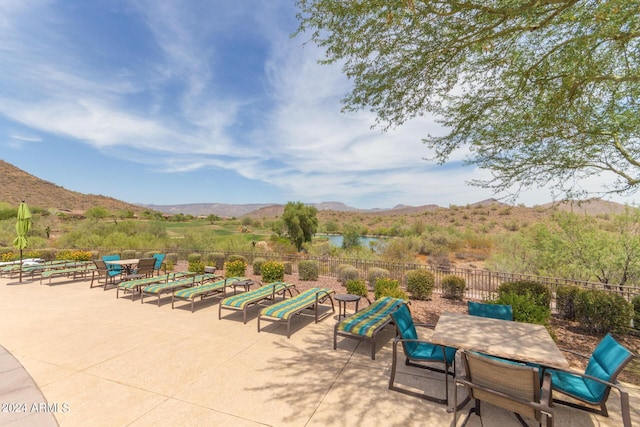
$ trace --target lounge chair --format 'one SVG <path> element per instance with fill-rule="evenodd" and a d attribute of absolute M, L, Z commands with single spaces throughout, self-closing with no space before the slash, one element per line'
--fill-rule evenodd
<path fill-rule="evenodd" d="M 160 276 L 153 276 L 140 278 L 127 281 L 119 282 L 117 288 L 116 297 L 119 298 L 119 292 L 121 291 L 125 294 L 130 293 L 132 294 L 131 301 L 134 301 L 135 294 L 139 294 L 142 288 L 153 284 L 162 283 L 166 283 L 170 280 L 174 280 L 179 278 L 183 278 L 190 275 L 189 273 L 179 272 L 170 273 Z"/>
<path fill-rule="evenodd" d="M 555 402 L 596 413 L 608 418 L 608 412 L 606 404 L 612 387 L 620 393 L 622 418 L 624 427 L 630 427 L 631 423 L 628 392 L 617 382 L 617 376 L 633 358 L 634 354 L 616 341 L 611 335 L 607 334 L 600 342 L 590 357 L 570 352 L 589 359 L 586 369 L 584 373 L 547 368 L 543 368 L 543 372 L 548 372 L 551 376 L 553 390 L 591 406 L 588 406 L 554 398 Z M 599 409 L 592 407 L 599 405 Z"/>
<path fill-rule="evenodd" d="M 162 295 L 173 292 L 179 289 L 200 285 L 221 279 L 221 276 L 214 274 L 202 274 L 170 281 L 166 283 L 152 285 L 141 288 L 140 293 L 141 298 L 140 299 L 141 303 L 144 303 L 144 295 L 153 295 L 158 297 L 158 306 L 160 306 L 160 302 Z"/>
<path fill-rule="evenodd" d="M 393 344 L 393 357 L 389 385 L 389 389 L 439 403 L 448 404 L 448 378 L 451 374 L 455 378 L 455 360 L 456 348 L 442 346 L 418 339 L 416 326 L 430 326 L 422 324 L 415 324 L 406 303 L 402 303 L 395 312 L 390 314 L 396 326 L 397 334 Z M 406 358 L 405 365 L 426 369 L 445 374 L 445 395 L 444 399 L 402 388 L 395 385 L 395 379 L 398 360 L 397 347 L 401 342 Z M 444 370 L 427 365 L 423 363 L 438 363 L 444 365 Z M 449 367 L 453 367 L 452 372 Z"/>
<path fill-rule="evenodd" d="M 221 313 L 222 309 L 226 309 L 236 311 L 243 311 L 243 323 L 246 324 L 247 318 L 247 309 L 251 306 L 267 300 L 274 302 L 277 295 L 282 295 L 283 299 L 285 298 L 285 294 L 288 290 L 290 296 L 293 296 L 292 289 L 295 289 L 295 285 L 283 282 L 274 282 L 246 292 L 230 296 L 222 300 L 219 305 L 219 319 L 221 319 Z"/>
<path fill-rule="evenodd" d="M 544 414 L 547 427 L 553 427 L 553 412 L 551 398 L 551 378 L 549 374 L 545 375 L 541 386 L 538 369 L 524 364 L 509 362 L 471 352 L 461 351 L 461 357 L 465 370 L 465 378 L 456 378 L 455 383 L 466 387 L 469 397 L 474 400 L 475 404 L 470 410 L 463 424 L 465 426 L 472 412 L 481 417 L 481 401 L 512 411 L 523 426 L 529 426 L 521 416 L 537 420 L 540 425 Z M 458 386 L 454 392 L 454 419 L 453 426 L 457 425 L 457 396 Z"/>
<path fill-rule="evenodd" d="M 257 328 L 260 333 L 260 327 L 261 319 L 277 322 L 282 321 L 287 323 L 287 338 L 290 338 L 290 331 L 291 321 L 294 316 L 301 313 L 307 309 L 314 309 L 315 323 L 332 314 L 328 313 L 319 318 L 319 305 L 328 299 L 331 303 L 332 313 L 335 313 L 335 307 L 331 295 L 335 293 L 334 290 L 321 288 L 311 288 L 289 299 L 284 300 L 262 309 L 259 314 Z"/>
<path fill-rule="evenodd" d="M 212 282 L 191 287 L 177 290 L 172 293 L 172 298 L 171 302 L 173 310 L 176 299 L 191 302 L 191 312 L 194 313 L 194 307 L 195 299 L 199 297 L 201 301 L 206 298 L 212 296 L 222 294 L 222 296 L 226 296 L 226 287 L 231 283 L 242 279 L 233 277 L 231 278 L 223 279 Z"/>
<path fill-rule="evenodd" d="M 334 330 L 334 349 L 337 349 L 337 335 L 371 342 L 371 358 L 375 361 L 375 340 L 378 333 L 386 326 L 392 322 L 390 313 L 396 310 L 405 300 L 389 297 L 385 297 L 377 300 L 366 308 L 336 323 Z"/>
<path fill-rule="evenodd" d="M 513 313 L 511 305 L 494 304 L 482 303 L 472 301 L 468 301 L 468 309 L 469 315 L 478 316 L 482 317 L 513 321 Z"/>
<path fill-rule="evenodd" d="M 41 285 L 44 278 L 49 278 L 49 282 L 48 285 L 51 286 L 52 278 L 60 276 L 67 277 L 67 278 L 72 277 L 72 280 L 75 280 L 79 277 L 83 278 L 87 276 L 87 274 L 92 273 L 96 268 L 96 266 L 87 262 L 76 262 L 75 267 L 71 267 L 67 268 L 46 270 L 41 273 L 40 282 Z"/>

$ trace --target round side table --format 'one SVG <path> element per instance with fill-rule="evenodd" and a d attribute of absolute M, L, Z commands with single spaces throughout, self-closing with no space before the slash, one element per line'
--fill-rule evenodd
<path fill-rule="evenodd" d="M 355 302 L 355 312 L 358 312 L 358 307 L 361 297 L 357 295 L 347 294 L 337 294 L 334 298 L 338 301 L 339 309 L 338 320 L 342 317 L 346 317 L 346 304 L 349 302 Z"/>

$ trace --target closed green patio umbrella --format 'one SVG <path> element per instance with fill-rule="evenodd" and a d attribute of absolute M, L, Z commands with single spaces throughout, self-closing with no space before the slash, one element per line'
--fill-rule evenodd
<path fill-rule="evenodd" d="M 27 241 L 26 236 L 31 227 L 31 220 L 32 216 L 27 204 L 23 201 L 19 206 L 17 216 L 16 228 L 17 236 L 13 243 L 14 247 L 20 250 L 20 260 L 19 281 L 22 282 L 22 266 L 23 250 L 27 245 Z"/>

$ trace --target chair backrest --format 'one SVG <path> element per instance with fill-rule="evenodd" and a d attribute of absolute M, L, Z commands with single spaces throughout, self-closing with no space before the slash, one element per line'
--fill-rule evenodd
<path fill-rule="evenodd" d="M 122 267 L 118 265 L 107 265 L 107 267 L 111 276 L 114 276 L 121 273 L 122 269 Z M 102 258 L 103 261 L 112 261 L 121 260 L 120 255 L 116 254 L 111 254 L 113 255 L 103 255 Z"/>
<path fill-rule="evenodd" d="M 155 270 L 159 270 L 160 269 L 165 258 L 166 254 L 153 254 L 153 258 L 155 259 L 155 263 L 154 268 Z"/>
<path fill-rule="evenodd" d="M 406 303 L 404 303 L 399 305 L 398 309 L 390 314 L 395 324 L 399 336 L 403 339 L 408 339 L 417 340 L 418 338 L 417 332 L 410 312 Z M 403 347 L 408 357 L 414 353 L 418 346 L 418 342 L 403 342 Z"/>
<path fill-rule="evenodd" d="M 487 402 L 508 410 L 539 421 L 541 417 L 540 411 L 525 403 L 511 399 L 511 397 L 529 402 L 540 403 L 540 397 L 541 393 L 539 376 L 537 368 L 518 363 L 510 362 L 487 357 L 474 352 L 460 351 L 466 374 L 469 396 L 474 399 Z M 486 389 L 505 394 L 506 396 L 495 395 Z"/>
<path fill-rule="evenodd" d="M 103 260 L 93 260 L 94 263 L 96 267 L 96 273 L 97 271 L 100 276 L 105 276 L 108 272 L 108 268 L 106 264 Z"/>
<path fill-rule="evenodd" d="M 513 313 L 511 305 L 491 304 L 468 301 L 468 311 L 470 315 L 491 318 L 505 320 L 513 320 Z"/>
<path fill-rule="evenodd" d="M 149 275 L 153 273 L 156 262 L 156 259 L 152 257 L 153 258 L 144 258 L 139 260 L 138 265 L 136 271 L 137 274 L 142 274 Z"/>
<path fill-rule="evenodd" d="M 609 333 L 599 343 L 591 356 L 585 371 L 586 375 L 592 376 L 611 383 L 615 382 L 618 375 L 624 368 L 629 361 L 633 358 L 633 354 L 627 349 L 616 341 Z M 585 383 L 595 397 L 599 397 L 601 401 L 607 398 L 610 390 L 610 387 L 598 382 L 587 379 L 585 379 Z"/>

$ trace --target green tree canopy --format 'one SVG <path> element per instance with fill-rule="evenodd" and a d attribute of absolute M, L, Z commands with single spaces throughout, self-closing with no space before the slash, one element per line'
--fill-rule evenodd
<path fill-rule="evenodd" d="M 514 195 L 523 189 L 545 186 L 570 198 L 599 193 L 633 193 L 640 183 L 640 4 L 638 0 L 396 0 L 374 1 L 297 0 L 300 24 L 298 35 L 306 34 L 327 53 L 325 63 L 339 63 L 353 83 L 353 90 L 343 99 L 347 111 L 369 108 L 377 114 L 378 124 L 387 129 L 426 113 L 433 113 L 448 132 L 443 136 L 427 135 L 424 141 L 441 164 L 447 161 L 453 152 L 464 148 L 470 150 L 467 163 L 491 171 L 492 179 L 473 181 L 475 185 Z M 580 187 L 591 175 L 607 179 L 607 187 L 599 189 Z"/>
<path fill-rule="evenodd" d="M 311 242 L 313 236 L 316 232 L 318 227 L 317 210 L 314 206 L 305 206 L 302 202 L 288 202 L 286 206 L 282 217 L 288 238 L 296 247 L 299 252 L 304 242 Z"/>

